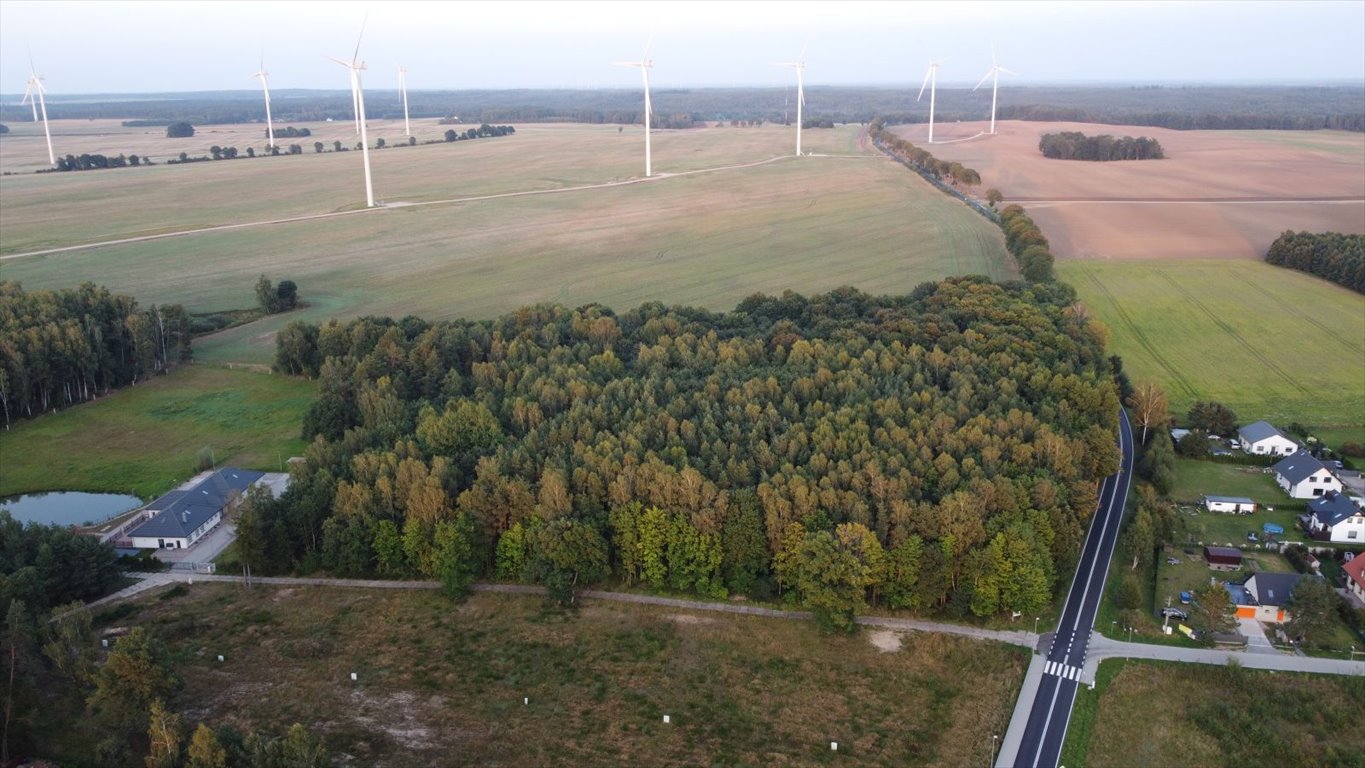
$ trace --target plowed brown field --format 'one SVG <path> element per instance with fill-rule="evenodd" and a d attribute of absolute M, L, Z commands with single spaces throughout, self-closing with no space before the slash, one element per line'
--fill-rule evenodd
<path fill-rule="evenodd" d="M 995 136 L 975 136 L 989 129 L 987 123 L 953 123 L 936 125 L 936 142 L 929 150 L 940 159 L 960 162 L 982 174 L 981 190 L 997 187 L 1009 202 L 1022 203 L 1047 236 L 1058 258 L 1132 259 L 1137 258 L 1261 258 L 1275 238 L 1286 229 L 1365 233 L 1365 134 L 1328 131 L 1182 131 L 1136 126 L 1000 121 Z M 1043 133 L 1064 131 L 1153 137 L 1162 144 L 1165 160 L 1104 162 L 1067 161 L 1043 158 L 1037 147 Z M 927 125 L 897 126 L 897 134 L 926 148 Z"/>

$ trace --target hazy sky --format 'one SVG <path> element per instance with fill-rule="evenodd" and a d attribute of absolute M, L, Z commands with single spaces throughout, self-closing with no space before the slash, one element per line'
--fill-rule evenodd
<path fill-rule="evenodd" d="M 805 46 L 808 84 L 919 84 L 929 58 L 943 58 L 940 83 L 975 83 L 988 68 L 994 42 L 1002 65 L 1021 73 L 1020 83 L 1080 81 L 1169 82 L 1365 81 L 1365 1 L 1285 2 L 786 2 L 537 2 L 509 0 L 467 2 L 80 2 L 0 0 L 0 93 L 21 93 L 27 76 L 29 51 L 51 94 L 248 89 L 263 52 L 272 88 L 348 88 L 346 72 L 324 56 L 349 58 L 368 13 L 361 58 L 368 63 L 367 88 L 396 88 L 398 65 L 407 65 L 410 89 L 452 89 L 542 87 L 635 87 L 639 71 L 613 67 L 611 61 L 639 59 L 651 35 L 652 83 L 665 86 L 778 85 L 792 76 L 770 63 L 795 59 Z"/>

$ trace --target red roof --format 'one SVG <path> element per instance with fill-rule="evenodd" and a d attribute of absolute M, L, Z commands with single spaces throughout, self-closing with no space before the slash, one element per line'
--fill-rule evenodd
<path fill-rule="evenodd" d="M 1365 554 L 1357 554 L 1352 560 L 1342 566 L 1342 570 L 1346 573 L 1348 577 L 1354 581 L 1363 589 L 1365 589 Z"/>

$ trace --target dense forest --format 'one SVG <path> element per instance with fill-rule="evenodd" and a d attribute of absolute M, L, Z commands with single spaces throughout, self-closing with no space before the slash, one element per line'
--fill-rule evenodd
<path fill-rule="evenodd" d="M 133 297 L 111 293 L 106 289 L 87 282 L 74 289 L 26 292 L 18 282 L 0 280 L 0 406 L 7 424 L 13 419 L 76 403 L 165 371 L 176 362 L 188 360 L 191 354 L 190 320 L 181 305 L 163 305 L 140 309 Z"/>
<path fill-rule="evenodd" d="M 1268 263 L 1309 273 L 1365 294 L 1365 235 L 1354 235 L 1331 232 L 1320 234 L 1305 232 L 1286 231 L 1277 238 L 1268 250 L 1265 259 Z"/>
<path fill-rule="evenodd" d="M 1110 134 L 1089 136 L 1080 132 L 1067 131 L 1043 134 L 1039 143 L 1039 150 L 1046 157 L 1052 159 L 1097 161 L 1164 159 L 1163 150 L 1157 140 L 1146 137 L 1135 138 L 1127 136 L 1116 138 Z"/>
<path fill-rule="evenodd" d="M 866 598 L 898 608 L 977 616 L 1043 607 L 1075 558 L 1100 480 L 1117 468 L 1116 423 L 1119 400 L 1098 329 L 1074 309 L 1075 293 L 1064 284 L 993 283 L 966 276 L 923 285 L 905 297 L 873 297 L 848 288 L 817 297 L 755 295 L 727 314 L 650 303 L 619 316 L 602 307 L 531 306 L 496 320 L 430 323 L 414 318 L 290 324 L 278 336 L 278 369 L 319 378 L 321 395 L 305 418 L 304 435 L 313 441 L 282 500 L 251 496 L 238 526 L 238 552 L 255 573 L 324 569 L 341 574 L 438 577 L 454 590 L 480 576 L 547 583 L 558 595 L 613 575 L 624 582 L 712 596 L 791 590 L 833 625 L 846 626 Z"/>
<path fill-rule="evenodd" d="M 1328 129 L 1365 131 L 1365 113 L 1357 86 L 1009 86 L 1000 89 L 998 118 L 1008 120 L 1067 121 L 1153 126 L 1176 129 Z M 639 124 L 643 105 L 639 88 L 577 90 L 525 89 L 505 90 L 409 91 L 410 113 L 415 120 L 456 115 L 465 123 L 564 122 Z M 68 102 L 61 94 L 49 94 L 47 103 L 52 119 L 123 119 L 157 126 L 181 119 L 200 125 L 263 121 L 259 90 L 93 97 L 83 95 Z M 681 128 L 702 122 L 759 121 L 785 123 L 795 118 L 795 88 L 656 88 L 653 93 L 656 126 Z M 806 86 L 806 117 L 814 121 L 867 123 L 880 114 L 897 123 L 927 121 L 927 105 L 915 102 L 915 84 L 899 87 Z M 283 89 L 272 93 L 272 108 L 280 123 L 352 119 L 353 109 L 350 92 Z M 940 85 L 937 96 L 937 121 L 989 120 L 990 98 L 985 93 Z M 366 92 L 367 111 L 374 119 L 398 119 L 404 115 L 399 92 L 374 89 Z M 31 118 L 16 99 L 0 107 L 0 119 L 25 122 Z"/>

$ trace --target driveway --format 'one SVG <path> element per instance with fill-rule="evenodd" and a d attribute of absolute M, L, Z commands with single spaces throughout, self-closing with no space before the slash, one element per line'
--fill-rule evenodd
<path fill-rule="evenodd" d="M 172 568 L 193 569 L 193 564 L 210 562 L 222 552 L 235 538 L 235 524 L 225 521 L 217 526 L 187 549 L 156 549 L 153 554 L 156 558 L 171 565 Z"/>
<path fill-rule="evenodd" d="M 1246 653 L 1282 655 L 1282 652 L 1274 648 L 1266 634 L 1260 622 L 1250 618 L 1238 617 L 1240 633 L 1247 638 Z"/>

